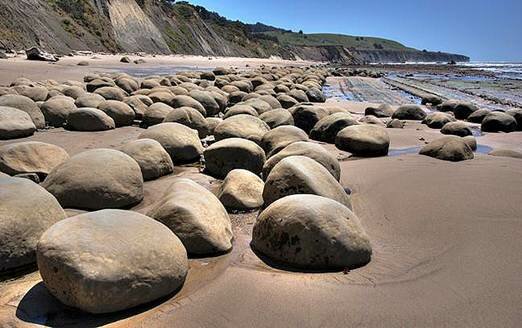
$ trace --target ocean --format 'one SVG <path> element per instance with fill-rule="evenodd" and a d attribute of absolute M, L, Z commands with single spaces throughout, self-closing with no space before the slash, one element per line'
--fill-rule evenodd
<path fill-rule="evenodd" d="M 459 63 L 459 65 L 468 67 L 479 70 L 489 71 L 494 73 L 496 77 L 501 78 L 511 79 L 522 80 L 522 62 L 482 62 L 478 61 L 474 62 L 473 61 L 468 63 Z"/>

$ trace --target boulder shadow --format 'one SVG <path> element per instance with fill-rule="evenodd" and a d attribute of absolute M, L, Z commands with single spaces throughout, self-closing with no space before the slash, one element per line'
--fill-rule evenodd
<path fill-rule="evenodd" d="M 168 295 L 154 301 L 130 309 L 112 313 L 102 314 L 91 314 L 62 304 L 59 300 L 49 293 L 43 282 L 39 282 L 28 291 L 21 300 L 16 310 L 16 318 L 27 323 L 51 327 L 92 327 L 98 327 L 134 316 L 152 309 L 162 304 L 175 296 L 181 288 Z"/>

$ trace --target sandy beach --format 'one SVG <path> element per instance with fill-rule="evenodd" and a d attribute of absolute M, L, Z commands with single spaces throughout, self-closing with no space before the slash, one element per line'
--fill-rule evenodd
<path fill-rule="evenodd" d="M 386 129 L 390 137 L 390 156 L 373 158 L 355 159 L 331 144 L 319 143 L 340 160 L 342 186 L 351 192 L 353 208 L 371 239 L 373 250 L 372 260 L 367 266 L 345 272 L 292 272 L 266 264 L 251 250 L 252 228 L 258 213 L 230 214 L 234 232 L 234 243 L 232 252 L 217 257 L 191 259 L 188 278 L 180 292 L 147 305 L 114 314 L 92 315 L 64 306 L 47 291 L 38 272 L 31 272 L 0 282 L 0 326 L 11 327 L 50 326 L 171 327 L 517 327 L 521 321 L 522 283 L 520 253 L 522 249 L 522 180 L 520 159 L 486 155 L 490 150 L 502 148 L 522 152 L 522 132 L 500 133 L 483 133 L 477 136 L 478 149 L 474 159 L 455 163 L 419 155 L 418 148 L 444 135 L 417 121 L 407 121 L 404 129 Z M 101 59 L 78 56 L 62 58 L 58 63 L 28 62 L 17 58 L 0 61 L 0 84 L 7 85 L 16 78 L 68 80 L 81 80 L 87 73 L 124 72 L 153 75 L 162 70 L 203 70 L 220 66 L 250 69 L 263 65 L 286 66 L 306 66 L 314 63 L 302 61 L 295 62 L 272 59 L 216 58 L 189 56 L 147 56 L 145 65 L 119 63 L 120 56 L 97 56 Z M 326 85 L 332 94 L 327 102 L 318 106 L 343 108 L 359 119 L 367 107 L 386 101 L 396 107 L 409 102 L 407 95 L 378 79 L 351 77 L 328 77 Z M 61 146 L 71 156 L 89 149 L 102 148 L 117 149 L 143 132 L 141 127 L 135 125 L 102 132 L 74 132 L 58 128 L 40 131 L 29 137 L 0 141 L 0 146 L 22 141 L 39 141 Z M 201 165 L 175 166 L 174 173 L 144 184 L 145 200 L 131 209 L 144 214 L 177 177 L 188 177 L 216 194 L 222 181 L 201 173 Z M 343 87 L 360 96 L 348 101 Z M 89 66 L 76 66 L 80 60 L 89 60 Z"/>

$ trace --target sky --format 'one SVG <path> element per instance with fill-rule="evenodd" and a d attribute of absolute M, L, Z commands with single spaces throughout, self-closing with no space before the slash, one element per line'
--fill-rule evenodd
<path fill-rule="evenodd" d="M 200 5 L 230 19 L 251 23 L 260 22 L 282 28 L 309 33 L 329 32 L 362 36 L 372 36 L 393 39 L 413 48 L 456 53 L 470 56 L 473 61 L 515 61 L 522 62 L 522 0 L 357 0 L 234 0 L 189 0 L 190 3 Z"/>

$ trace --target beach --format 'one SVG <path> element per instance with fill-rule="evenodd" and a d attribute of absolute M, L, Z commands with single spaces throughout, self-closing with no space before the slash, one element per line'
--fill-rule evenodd
<path fill-rule="evenodd" d="M 291 270 L 271 265 L 254 253 L 250 245 L 258 211 L 230 214 L 234 235 L 233 248 L 229 253 L 213 257 L 190 258 L 187 280 L 180 291 L 139 307 L 111 314 L 93 315 L 63 305 L 49 293 L 35 267 L 0 282 L 0 326 L 13 327 L 47 326 L 174 327 L 516 327 L 522 319 L 521 305 L 522 265 L 519 254 L 522 250 L 522 159 L 488 155 L 491 150 L 504 149 L 522 152 L 522 132 L 492 133 L 480 131 L 480 124 L 469 123 L 478 144 L 473 160 L 450 162 L 418 154 L 421 147 L 443 136 L 440 131 L 418 121 L 407 120 L 403 129 L 386 128 L 390 141 L 388 156 L 365 158 L 353 156 L 329 143 L 314 141 L 339 160 L 342 187 L 350 192 L 353 209 L 371 240 L 373 254 L 369 264 L 351 270 L 327 272 Z M 454 78 L 455 68 L 390 67 L 375 65 L 366 68 L 386 71 L 387 77 L 380 78 L 357 76 L 329 76 L 323 88 L 327 101 L 314 106 L 326 108 L 338 108 L 358 119 L 364 117 L 366 107 L 387 103 L 395 109 L 404 104 L 420 104 L 423 93 L 471 102 L 490 110 L 518 108 L 521 102 L 518 82 L 494 79 L 479 82 L 482 91 L 469 90 L 465 80 Z M 145 64 L 120 63 L 121 56 L 96 55 L 97 59 L 86 56 L 63 57 L 57 63 L 29 62 L 19 58 L 0 60 L 0 85 L 8 85 L 17 78 L 24 77 L 33 80 L 82 81 L 85 75 L 124 72 L 139 79 L 151 75 L 168 75 L 183 71 L 210 71 L 216 67 L 236 67 L 241 71 L 250 71 L 262 66 L 305 67 L 323 63 L 272 59 L 260 59 L 183 56 L 144 56 Z M 137 124 L 106 131 L 81 132 L 55 128 L 38 131 L 29 137 L 0 141 L 0 146 L 27 141 L 38 141 L 60 146 L 71 156 L 87 150 L 101 148 L 118 149 L 127 142 L 137 139 L 144 129 Z M 201 164 L 195 163 L 188 165 L 175 165 L 174 173 L 144 183 L 144 200 L 128 210 L 146 214 L 173 181 L 181 177 L 191 179 L 217 195 L 222 181 L 202 172 Z M 65 209 L 70 216 L 83 211 Z M 89 66 L 77 66 L 81 60 L 88 60 Z M 469 75 L 469 68 L 462 67 L 463 72 Z"/>

